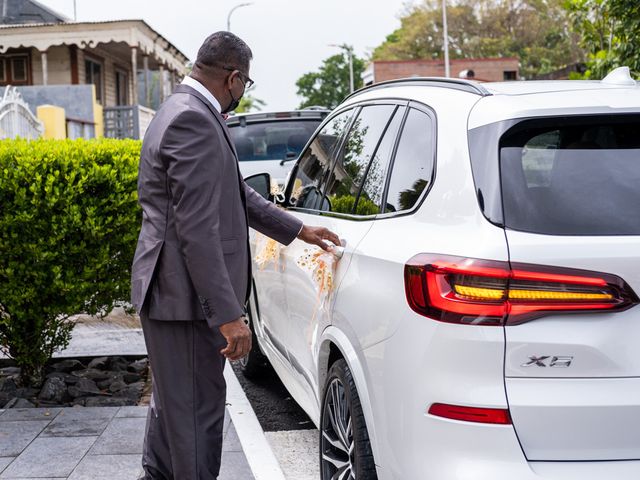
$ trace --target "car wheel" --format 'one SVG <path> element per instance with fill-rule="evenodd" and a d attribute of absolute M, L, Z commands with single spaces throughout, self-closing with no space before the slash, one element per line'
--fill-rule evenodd
<path fill-rule="evenodd" d="M 252 332 L 252 347 L 249 353 L 239 361 L 240 368 L 244 376 L 249 379 L 256 378 L 265 372 L 270 366 L 269 362 L 265 355 L 261 352 L 256 333 L 255 323 L 258 314 L 255 305 L 254 293 L 252 292 L 247 304 L 247 312 L 246 321 Z"/>
<path fill-rule="evenodd" d="M 368 433 L 360 401 L 351 372 L 346 362 L 342 359 L 335 362 L 329 371 L 325 385 L 321 417 L 320 442 L 320 464 L 322 480 L 377 480 L 377 476 Z"/>

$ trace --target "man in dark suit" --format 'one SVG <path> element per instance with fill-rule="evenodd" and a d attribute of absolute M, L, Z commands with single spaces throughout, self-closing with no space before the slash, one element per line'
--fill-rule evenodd
<path fill-rule="evenodd" d="M 338 245 L 338 237 L 326 228 L 303 226 L 301 222 L 264 199 L 245 184 L 239 172 L 236 154 L 222 114 L 235 109 L 248 84 L 251 50 L 241 39 L 228 32 L 218 32 L 208 37 L 200 49 L 192 72 L 157 112 L 144 137 L 139 172 L 139 201 L 143 211 L 142 227 L 132 269 L 132 302 L 140 312 L 153 378 L 152 404 L 148 415 L 143 458 L 146 479 L 206 480 L 218 478 L 220 464 L 226 389 L 223 374 L 225 359 L 238 360 L 251 349 L 251 333 L 244 321 L 245 304 L 248 297 L 251 273 L 248 231 L 249 226 L 286 245 L 296 238 L 327 249 L 326 239 Z"/>

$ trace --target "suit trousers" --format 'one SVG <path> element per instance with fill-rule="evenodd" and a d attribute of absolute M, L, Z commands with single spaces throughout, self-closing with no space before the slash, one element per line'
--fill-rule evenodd
<path fill-rule="evenodd" d="M 219 473 L 221 460 L 226 391 L 226 385 L 223 375 L 225 359 L 219 352 L 227 344 L 221 333 L 212 329 L 205 320 L 183 321 L 155 320 L 148 318 L 146 307 L 140 315 L 152 373 L 153 385 L 151 406 L 148 413 L 142 460 L 146 480 L 216 480 Z"/>

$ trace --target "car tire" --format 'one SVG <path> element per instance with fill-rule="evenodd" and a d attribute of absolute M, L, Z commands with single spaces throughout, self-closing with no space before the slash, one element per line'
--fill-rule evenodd
<path fill-rule="evenodd" d="M 247 313 L 246 320 L 248 325 L 252 332 L 252 346 L 250 351 L 246 356 L 239 360 L 240 369 L 245 378 L 250 379 L 258 378 L 262 375 L 270 368 L 270 364 L 267 358 L 262 352 L 258 343 L 258 339 L 256 333 L 255 321 L 257 321 L 257 312 L 253 290 L 247 303 Z"/>
<path fill-rule="evenodd" d="M 352 374 L 345 360 L 340 359 L 331 366 L 325 383 L 320 424 L 320 467 L 322 480 L 378 480 L 369 437 L 360 401 Z"/>

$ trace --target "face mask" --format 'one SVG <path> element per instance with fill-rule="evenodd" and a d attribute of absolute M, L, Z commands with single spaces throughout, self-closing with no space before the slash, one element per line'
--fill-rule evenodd
<path fill-rule="evenodd" d="M 223 109 L 221 113 L 225 114 L 235 110 L 239 105 L 241 99 L 243 95 L 242 95 L 237 99 L 235 99 L 231 90 L 229 88 L 229 92 L 232 100 L 231 101 L 228 106 L 224 109 Z"/>

